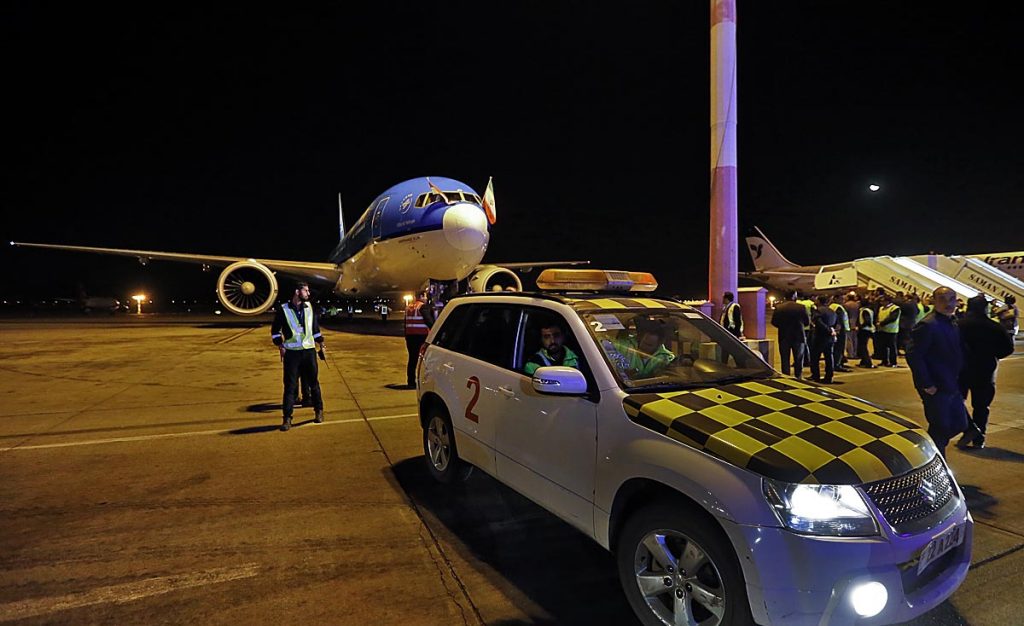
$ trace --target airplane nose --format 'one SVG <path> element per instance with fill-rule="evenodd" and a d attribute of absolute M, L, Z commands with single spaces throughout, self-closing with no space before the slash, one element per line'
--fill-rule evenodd
<path fill-rule="evenodd" d="M 483 211 L 477 206 L 464 203 L 459 203 L 448 207 L 443 217 L 443 232 L 448 243 L 458 250 L 465 251 L 481 249 L 488 241 L 487 219 Z"/>

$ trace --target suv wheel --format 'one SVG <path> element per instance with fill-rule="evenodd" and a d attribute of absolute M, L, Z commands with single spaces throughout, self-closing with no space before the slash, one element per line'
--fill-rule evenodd
<path fill-rule="evenodd" d="M 472 466 L 461 460 L 458 455 L 451 419 L 443 409 L 435 407 L 430 410 L 423 433 L 423 444 L 426 463 L 431 474 L 437 481 L 447 484 L 457 480 L 465 480 L 472 471 Z"/>
<path fill-rule="evenodd" d="M 706 626 L 753 625 L 741 570 L 732 547 L 717 528 L 709 528 L 703 516 L 696 516 L 688 507 L 660 505 L 642 509 L 629 518 L 621 533 L 616 549 L 616 557 L 621 585 L 631 606 L 644 625 L 651 626 L 673 626 L 679 624 Z"/>

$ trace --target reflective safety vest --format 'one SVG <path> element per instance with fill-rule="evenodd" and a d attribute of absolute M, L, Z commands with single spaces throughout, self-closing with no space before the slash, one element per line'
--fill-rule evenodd
<path fill-rule="evenodd" d="M 900 307 L 895 304 L 890 304 L 879 309 L 879 321 L 878 332 L 896 334 L 899 330 Z M 885 323 L 881 322 L 886 319 Z"/>
<path fill-rule="evenodd" d="M 413 302 L 406 308 L 405 315 L 405 335 L 420 335 L 425 336 L 429 333 L 429 329 L 425 322 L 421 312 L 421 307 L 425 304 L 421 299 Z"/>
<path fill-rule="evenodd" d="M 864 331 L 873 333 L 875 331 L 874 320 L 874 312 L 870 307 L 864 306 L 860 309 L 859 320 L 859 328 Z"/>
<path fill-rule="evenodd" d="M 315 345 L 312 328 L 313 322 L 313 312 L 312 305 L 307 302 L 303 304 L 303 318 L 304 324 L 300 326 L 297 314 L 289 304 L 285 304 L 282 309 L 288 325 L 292 332 L 291 337 L 282 344 L 287 350 L 298 350 L 313 349 Z"/>
<path fill-rule="evenodd" d="M 838 319 L 841 323 L 844 331 L 849 332 L 850 330 L 849 316 L 845 308 L 842 304 L 837 303 L 833 303 L 828 306 L 836 313 Z"/>
<path fill-rule="evenodd" d="M 739 307 L 738 303 L 732 302 L 726 306 L 721 315 L 720 324 L 735 334 L 742 335 L 744 328 L 742 316 L 740 314 L 738 330 L 733 328 L 733 313 L 734 309 Z"/>
<path fill-rule="evenodd" d="M 915 320 L 915 323 L 923 319 L 927 314 L 929 312 L 926 307 L 923 303 L 917 303 L 918 313 Z"/>
<path fill-rule="evenodd" d="M 804 306 L 807 312 L 808 320 L 812 319 L 813 313 L 815 306 L 813 301 L 808 299 L 804 299 L 802 300 L 797 300 L 796 302 Z M 810 330 L 810 323 L 803 326 L 805 330 Z"/>

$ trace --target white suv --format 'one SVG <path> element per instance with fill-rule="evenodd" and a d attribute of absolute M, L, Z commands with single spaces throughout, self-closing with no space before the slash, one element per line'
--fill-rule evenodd
<path fill-rule="evenodd" d="M 743 344 L 699 311 L 673 301 L 620 295 L 567 295 L 509 293 L 473 295 L 452 300 L 430 332 L 418 366 L 418 395 L 427 465 L 438 482 L 449 483 L 477 467 L 550 511 L 616 554 L 622 588 L 643 624 L 885 624 L 911 619 L 947 599 L 965 578 L 970 562 L 973 525 L 963 494 L 927 435 L 908 419 L 835 390 L 781 377 Z M 561 333 L 565 350 L 551 344 L 555 328 Z"/>

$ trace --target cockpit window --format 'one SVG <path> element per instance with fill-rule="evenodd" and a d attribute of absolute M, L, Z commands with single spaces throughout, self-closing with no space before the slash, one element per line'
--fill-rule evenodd
<path fill-rule="evenodd" d="M 445 197 L 433 192 L 423 193 L 418 196 L 414 204 L 414 208 L 424 208 L 435 203 L 448 201 L 446 203 L 467 202 L 473 202 L 477 204 L 481 204 L 481 199 L 478 195 L 460 190 L 445 190 L 443 192 Z"/>

